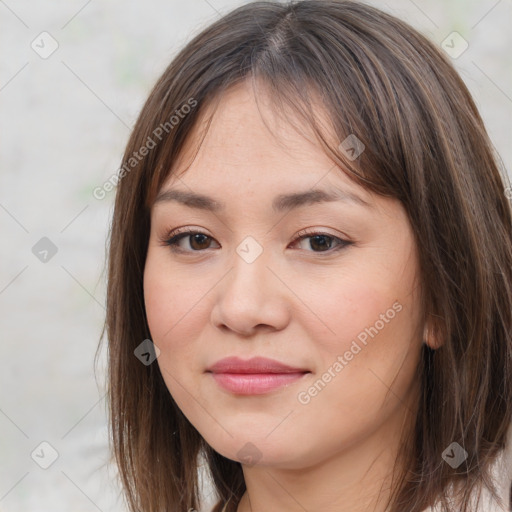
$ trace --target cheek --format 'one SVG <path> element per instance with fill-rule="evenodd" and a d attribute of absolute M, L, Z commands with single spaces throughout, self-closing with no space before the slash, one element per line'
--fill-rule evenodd
<path fill-rule="evenodd" d="M 336 279 L 332 279 L 327 288 L 308 290 L 307 295 L 311 310 L 317 313 L 315 317 L 311 317 L 310 331 L 322 329 L 322 335 L 315 336 L 319 349 L 331 353 L 342 353 L 349 348 L 352 340 L 359 338 L 364 339 L 365 329 L 372 325 L 378 320 L 380 314 L 385 314 L 396 300 L 395 290 L 391 287 L 390 283 L 380 282 L 364 273 L 353 272 L 349 275 L 341 275 Z"/>
<path fill-rule="evenodd" d="M 413 268 L 403 273 L 398 267 L 384 272 L 381 266 L 376 265 L 373 272 L 369 267 L 358 270 L 354 267 L 349 275 L 340 275 L 339 279 L 331 281 L 328 288 L 308 290 L 308 304 L 317 313 L 316 317 L 310 316 L 309 326 L 305 326 L 315 343 L 311 353 L 316 353 L 317 359 L 316 367 L 321 376 L 328 368 L 336 377 L 332 388 L 342 387 L 343 392 L 337 396 L 347 398 L 347 392 L 359 400 L 362 395 L 372 396 L 372 387 L 381 386 L 375 374 L 382 375 L 385 381 L 390 383 L 403 369 L 404 382 L 409 379 L 416 363 L 421 345 L 417 330 L 419 316 L 417 292 L 410 293 L 413 286 Z"/>
<path fill-rule="evenodd" d="M 144 275 L 144 295 L 146 314 L 152 341 L 160 350 L 157 362 L 168 390 L 180 407 L 189 400 L 186 389 L 194 389 L 187 380 L 190 372 L 183 369 L 195 363 L 194 344 L 189 341 L 197 338 L 194 333 L 195 322 L 186 322 L 192 313 L 191 308 L 197 301 L 193 286 L 185 286 L 183 281 L 175 278 L 176 274 L 169 271 L 165 262 L 148 254 Z M 172 279 L 168 276 L 174 275 Z"/>
<path fill-rule="evenodd" d="M 160 351 L 157 361 L 167 388 L 181 409 L 189 414 L 193 414 L 191 396 L 197 392 L 197 384 L 194 379 L 203 372 L 206 365 L 202 333 L 210 319 L 209 312 L 211 308 L 208 292 L 214 285 L 214 274 L 210 271 L 207 276 L 200 272 L 193 276 L 189 271 L 173 267 L 165 256 L 156 251 L 152 253 L 150 248 L 148 254 L 144 274 L 144 296 L 147 319 L 152 340 Z"/>
<path fill-rule="evenodd" d="M 208 288 L 204 286 L 197 286 L 201 283 L 191 282 L 190 278 L 171 268 L 165 258 L 158 254 L 153 255 L 150 248 L 144 272 L 144 297 L 146 313 L 151 334 L 155 343 L 163 350 L 170 343 L 178 343 L 178 340 L 184 339 L 183 331 L 194 328 L 198 323 L 188 321 L 193 315 L 196 319 L 201 309 L 201 299 Z"/>
<path fill-rule="evenodd" d="M 410 290 L 402 289 L 389 281 L 381 281 L 381 287 L 372 279 L 358 277 L 352 280 L 344 279 L 344 289 L 335 293 L 333 285 L 331 298 L 323 302 L 325 323 L 336 333 L 316 338 L 313 352 L 317 355 L 316 375 L 307 385 L 298 389 L 296 419 L 305 433 L 322 429 L 323 434 L 316 447 L 319 453 L 326 455 L 333 450 L 333 439 L 339 439 L 339 447 L 368 436 L 395 414 L 402 412 L 415 377 L 421 345 L 416 336 L 416 305 L 408 294 Z M 307 436 L 299 435 L 297 444 L 308 443 Z M 316 304 L 321 305 L 318 297 Z"/>
<path fill-rule="evenodd" d="M 146 313 L 151 339 L 160 351 L 157 361 L 163 378 L 170 393 L 176 400 L 180 400 L 180 383 L 185 384 L 184 379 L 188 378 L 183 368 L 194 363 L 194 345 L 189 341 L 197 338 L 194 333 L 194 323 L 187 321 L 191 314 L 191 306 L 196 303 L 194 293 L 189 292 L 195 288 L 191 286 L 183 286 L 180 281 L 168 276 L 173 275 L 164 263 L 148 255 L 144 276 L 144 296 Z"/>

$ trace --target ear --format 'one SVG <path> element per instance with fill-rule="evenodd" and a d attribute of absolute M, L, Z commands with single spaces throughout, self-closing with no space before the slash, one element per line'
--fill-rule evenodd
<path fill-rule="evenodd" d="M 423 333 L 423 340 L 425 344 L 429 346 L 432 350 L 436 350 L 440 348 L 443 344 L 440 333 L 439 329 L 436 329 L 433 321 L 431 316 L 426 322 Z"/>

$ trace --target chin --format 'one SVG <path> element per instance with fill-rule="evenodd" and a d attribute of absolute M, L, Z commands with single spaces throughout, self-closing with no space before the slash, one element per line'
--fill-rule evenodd
<path fill-rule="evenodd" d="M 272 440 L 272 434 L 268 437 L 268 432 L 263 435 L 257 434 L 253 434 L 249 431 L 245 430 L 243 435 L 235 435 L 231 438 L 224 430 L 220 439 L 217 435 L 212 438 L 204 437 L 206 441 L 216 452 L 229 459 L 238 462 L 247 467 L 257 466 L 280 467 L 284 469 L 298 469 L 306 464 L 303 456 L 297 452 L 297 445 L 289 435 L 287 435 L 287 443 L 281 438 L 277 436 Z"/>

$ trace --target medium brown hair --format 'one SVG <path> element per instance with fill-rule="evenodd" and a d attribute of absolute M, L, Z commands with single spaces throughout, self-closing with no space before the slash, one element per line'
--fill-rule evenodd
<path fill-rule="evenodd" d="M 439 499 L 444 511 L 453 510 L 446 497 L 451 486 L 460 485 L 463 493 L 456 512 L 470 510 L 470 494 L 484 484 L 494 493 L 490 468 L 505 446 L 507 430 L 512 420 L 512 216 L 498 162 L 480 116 L 468 90 L 443 52 L 407 24 L 373 7 L 352 1 L 308 0 L 293 3 L 251 2 L 223 16 L 194 37 L 172 61 L 152 90 L 135 125 L 124 154 L 110 236 L 106 320 L 104 330 L 108 338 L 110 428 L 114 455 L 131 512 L 183 512 L 200 506 L 198 467 L 202 456 L 221 504 L 229 500 L 228 512 L 234 512 L 245 488 L 241 464 L 213 451 L 179 409 L 165 385 L 157 363 L 145 366 L 134 355 L 135 348 L 150 335 L 144 307 L 143 274 L 149 235 L 151 203 L 170 172 L 188 136 L 206 108 L 216 103 L 228 88 L 247 79 L 263 84 L 280 113 L 290 109 L 312 128 L 324 150 L 349 178 L 368 190 L 400 201 L 408 214 L 418 248 L 423 319 L 433 338 L 443 343 L 435 350 L 424 342 L 418 376 L 421 391 L 415 427 L 405 435 L 399 459 L 402 467 L 389 503 L 392 512 L 419 512 Z M 468 452 L 468 458 L 456 470 L 442 460 L 442 452 L 455 441 Z M 364 152 L 354 161 L 337 146 L 352 133 L 366 146 Z M 332 125 L 328 134 L 318 123 L 318 107 L 327 112 Z M 142 159 L 132 160 L 150 140 L 155 143 Z M 174 125 L 171 116 L 185 112 Z M 328 143 L 335 134 L 339 144 Z"/>

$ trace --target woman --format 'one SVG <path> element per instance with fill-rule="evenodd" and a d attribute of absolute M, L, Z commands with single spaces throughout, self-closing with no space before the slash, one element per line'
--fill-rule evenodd
<path fill-rule="evenodd" d="M 131 511 L 196 511 L 201 505 L 199 469 L 212 479 L 217 502 L 214 512 L 296 510 L 396 512 L 506 510 L 511 479 L 503 457 L 512 416 L 512 220 L 510 206 L 485 128 L 466 87 L 442 52 L 402 21 L 369 6 L 349 1 L 309 0 L 289 4 L 254 2 L 234 10 L 197 35 L 174 59 L 151 92 L 128 142 L 120 172 L 111 234 L 106 328 L 109 344 L 111 426 L 114 452 Z"/>

